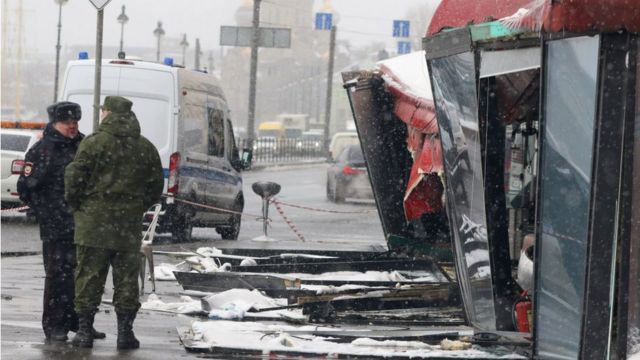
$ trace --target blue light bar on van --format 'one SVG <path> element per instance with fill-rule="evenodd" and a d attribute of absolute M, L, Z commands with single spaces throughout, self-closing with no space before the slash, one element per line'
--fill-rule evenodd
<path fill-rule="evenodd" d="M 169 57 L 165 57 L 164 60 L 164 64 L 169 66 L 173 66 L 173 62 L 174 62 L 173 58 Z"/>
<path fill-rule="evenodd" d="M 81 60 L 85 60 L 89 59 L 89 55 L 88 52 L 84 51 L 78 53 L 78 59 Z"/>

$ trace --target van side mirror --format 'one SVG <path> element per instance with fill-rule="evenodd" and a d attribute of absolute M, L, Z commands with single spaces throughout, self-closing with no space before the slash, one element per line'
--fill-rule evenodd
<path fill-rule="evenodd" d="M 240 161 L 240 167 L 243 169 L 250 169 L 252 164 L 253 150 L 254 149 L 249 148 L 245 148 L 241 151 L 239 163 Z"/>

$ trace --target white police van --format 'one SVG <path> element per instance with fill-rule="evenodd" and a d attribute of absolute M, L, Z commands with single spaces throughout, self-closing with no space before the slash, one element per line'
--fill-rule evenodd
<path fill-rule="evenodd" d="M 175 241 L 190 241 L 193 226 L 214 227 L 224 239 L 236 240 L 239 234 L 244 200 L 240 171 L 250 166 L 251 154 L 249 149 L 240 156 L 235 141 L 228 107 L 222 90 L 214 76 L 203 72 L 172 66 L 171 61 L 167 61 L 163 64 L 126 59 L 102 60 L 101 81 L 101 105 L 107 95 L 123 96 L 131 100 L 142 130 L 142 134 L 152 142 L 159 151 L 165 175 L 164 204 L 165 214 L 159 221 L 158 232 L 172 232 Z M 60 99 L 78 103 L 82 107 L 83 119 L 79 123 L 80 131 L 86 134 L 93 133 L 94 60 L 83 59 L 69 62 L 66 69 Z"/>

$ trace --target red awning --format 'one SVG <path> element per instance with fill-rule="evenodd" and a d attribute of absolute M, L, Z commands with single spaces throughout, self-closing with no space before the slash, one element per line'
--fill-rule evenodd
<path fill-rule="evenodd" d="M 443 187 L 438 174 L 443 171 L 443 159 L 440 141 L 438 137 L 438 125 L 429 81 L 424 53 L 422 51 L 381 62 L 377 65 L 384 74 L 383 79 L 393 99 L 394 109 L 394 114 L 407 125 L 407 149 L 415 156 L 404 198 L 405 217 L 409 221 L 417 219 L 424 213 L 432 213 L 441 211 L 443 207 L 442 199 Z"/>
<path fill-rule="evenodd" d="M 593 30 L 604 32 L 612 32 L 620 30 L 626 30 L 632 32 L 640 32 L 640 6 L 637 1 L 622 0 L 480 0 L 442 0 L 434 15 L 428 28 L 427 35 L 432 35 L 446 28 L 453 28 L 462 27 L 471 23 L 477 24 L 509 17 L 520 18 L 518 22 L 525 27 L 530 27 L 533 23 L 536 28 L 551 32 L 565 31 L 578 32 Z"/>

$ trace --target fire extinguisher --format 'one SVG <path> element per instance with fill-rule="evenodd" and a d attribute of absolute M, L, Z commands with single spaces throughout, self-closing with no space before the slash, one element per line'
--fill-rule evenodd
<path fill-rule="evenodd" d="M 527 291 L 523 291 L 519 298 L 515 300 L 513 307 L 514 324 L 519 332 L 527 332 L 527 333 L 531 331 L 532 315 L 532 302 L 530 297 Z"/>

